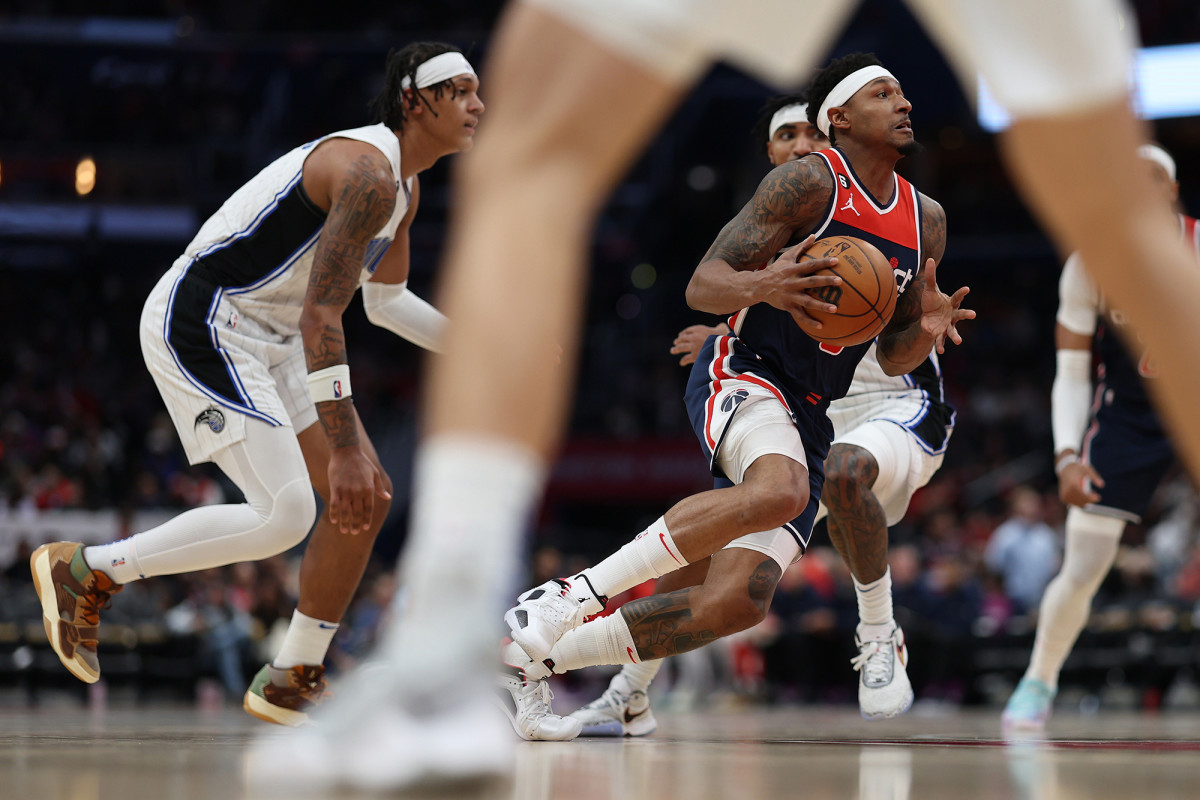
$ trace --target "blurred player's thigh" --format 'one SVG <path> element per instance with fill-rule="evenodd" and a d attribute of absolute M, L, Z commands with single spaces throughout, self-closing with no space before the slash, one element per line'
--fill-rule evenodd
<path fill-rule="evenodd" d="M 751 6 L 731 0 L 523 0 L 554 15 L 598 41 L 665 78 L 678 82 L 693 81 L 711 61 L 723 60 L 783 86 L 799 83 L 857 4 L 857 0 L 761 0 Z"/>
<path fill-rule="evenodd" d="M 1127 90 L 1127 69 L 1134 46 L 1135 17 L 1116 0 L 1005 0 L 999 3 L 976 0 L 906 0 L 907 4 L 948 57 L 966 87 L 972 88 L 981 74 L 1002 106 L 1019 117 L 1051 116 L 1088 108 L 1121 96 Z"/>

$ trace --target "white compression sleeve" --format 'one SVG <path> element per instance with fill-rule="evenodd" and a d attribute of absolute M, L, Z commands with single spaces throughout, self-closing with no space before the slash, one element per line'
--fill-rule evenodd
<path fill-rule="evenodd" d="M 1091 352 L 1086 350 L 1059 349 L 1056 356 L 1057 366 L 1051 394 L 1051 419 L 1055 454 L 1067 449 L 1079 451 L 1087 422 L 1092 391 L 1090 382 Z"/>
<path fill-rule="evenodd" d="M 439 353 L 446 319 L 437 309 L 407 289 L 407 280 L 397 284 L 387 284 L 368 281 L 362 287 L 363 303 L 368 320 L 374 325 L 387 329 L 427 350 Z"/>

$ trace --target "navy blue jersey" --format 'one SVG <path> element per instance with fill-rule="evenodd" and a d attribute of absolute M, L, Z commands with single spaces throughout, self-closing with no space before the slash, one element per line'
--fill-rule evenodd
<path fill-rule="evenodd" d="M 1105 309 L 1097 328 L 1095 340 L 1095 352 L 1097 363 L 1097 379 L 1119 399 L 1127 399 L 1135 403 L 1149 407 L 1149 400 L 1143 380 L 1154 378 L 1157 373 L 1152 354 L 1139 345 L 1134 346 L 1132 352 L 1122 339 L 1119 329 L 1124 327 L 1126 323 L 1124 316 L 1104 303 Z M 1183 236 L 1195 252 L 1200 252 L 1200 229 L 1196 219 L 1179 214 Z"/>
<path fill-rule="evenodd" d="M 798 326 L 788 312 L 761 303 L 736 313 L 729 321 L 731 331 L 762 360 L 776 379 L 778 386 L 794 410 L 801 404 L 815 406 L 823 413 L 831 401 L 846 395 L 859 362 L 870 347 L 871 342 L 849 347 L 828 345 L 812 339 Z M 834 192 L 823 220 L 813 232 L 819 238 L 835 235 L 853 236 L 870 242 L 887 257 L 893 268 L 899 291 L 903 293 L 919 270 L 921 249 L 920 201 L 918 191 L 902 177 L 895 175 L 892 195 L 883 202 L 876 201 L 862 186 L 849 163 L 836 147 L 807 156 L 821 159 L 833 174 Z"/>

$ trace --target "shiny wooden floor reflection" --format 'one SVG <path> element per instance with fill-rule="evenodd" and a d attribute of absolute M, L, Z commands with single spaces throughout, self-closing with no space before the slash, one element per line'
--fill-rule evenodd
<path fill-rule="evenodd" d="M 1019 799 L 1151 800 L 1200 796 L 1200 715 L 1058 715 L 1043 740 L 1003 741 L 995 713 L 955 712 L 933 717 L 910 715 L 892 722 L 866 723 L 848 708 L 828 710 L 758 710 L 713 714 L 662 714 L 658 734 L 643 740 L 581 740 L 570 743 L 520 743 L 512 783 L 475 795 L 490 800 L 701 800 L 732 798 L 860 798 L 864 800 Z M 244 798 L 241 777 L 243 747 L 262 727 L 237 710 L 206 714 L 187 709 L 152 708 L 91 714 L 81 710 L 0 710 L 0 797 L 39 800 L 169 800 Z"/>

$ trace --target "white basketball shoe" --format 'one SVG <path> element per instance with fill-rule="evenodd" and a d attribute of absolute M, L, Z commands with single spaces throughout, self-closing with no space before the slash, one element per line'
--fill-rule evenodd
<path fill-rule="evenodd" d="M 907 711 L 913 703 L 913 691 L 906 672 L 907 650 L 903 633 L 899 626 L 873 625 L 860 624 L 857 629 L 855 640 L 861 654 L 851 660 L 854 669 L 860 673 L 859 690 L 859 702 L 862 718 L 869 720 L 877 720 L 895 717 Z"/>
<path fill-rule="evenodd" d="M 619 675 L 614 677 L 608 689 L 597 699 L 572 713 L 570 717 L 580 721 L 582 725 L 581 735 L 588 737 L 614 737 L 625 736 L 638 737 L 652 734 L 657 728 L 657 722 L 653 714 L 646 692 L 636 689 L 628 689 L 624 680 Z"/>
<path fill-rule="evenodd" d="M 519 596 L 517 605 L 505 613 L 504 619 L 511 631 L 510 636 L 534 662 L 544 662 L 555 645 L 564 633 L 581 625 L 586 618 L 602 611 L 607 599 L 592 591 L 585 578 L 579 574 L 572 581 L 553 579 Z"/>
<path fill-rule="evenodd" d="M 546 680 L 524 679 L 521 675 L 505 672 L 497 678 L 497 705 L 503 710 L 517 734 L 525 740 L 562 741 L 574 739 L 580 734 L 582 724 L 579 720 L 554 714 L 551 708 L 553 694 Z"/>
<path fill-rule="evenodd" d="M 346 788 L 379 792 L 423 790 L 467 790 L 501 783 L 512 773 L 516 742 L 489 700 L 489 690 L 482 686 L 452 692 L 439 690 L 433 697 L 408 698 L 386 669 L 364 666 L 346 678 L 336 704 L 325 706 L 316 714 L 316 724 L 256 737 L 245 753 L 244 778 L 251 797 L 328 797 Z"/>

